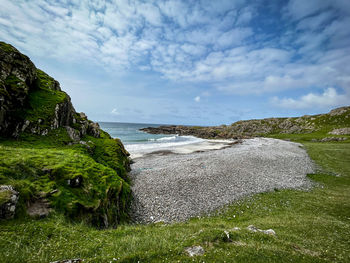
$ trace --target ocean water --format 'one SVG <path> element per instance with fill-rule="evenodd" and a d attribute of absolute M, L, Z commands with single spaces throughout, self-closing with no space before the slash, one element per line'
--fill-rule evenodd
<path fill-rule="evenodd" d="M 123 143 L 126 149 L 133 155 L 143 154 L 149 152 L 160 150 L 170 150 L 175 147 L 185 145 L 196 143 L 203 141 L 202 139 L 191 136 L 166 135 L 162 134 L 150 134 L 140 131 L 139 129 L 147 127 L 159 127 L 161 124 L 150 124 L 128 123 L 106 122 L 99 122 L 101 128 L 110 134 L 114 138 L 119 138 Z"/>

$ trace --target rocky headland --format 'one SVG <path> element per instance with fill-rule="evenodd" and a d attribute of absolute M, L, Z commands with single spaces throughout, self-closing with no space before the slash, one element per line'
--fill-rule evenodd
<path fill-rule="evenodd" d="M 151 127 L 141 129 L 142 131 L 154 134 L 167 134 L 190 135 L 207 139 L 229 139 L 248 138 L 258 136 L 264 136 L 272 134 L 295 134 L 321 132 L 340 135 L 350 134 L 350 106 L 335 109 L 326 114 L 312 115 L 306 115 L 301 117 L 281 118 L 271 118 L 251 120 L 246 120 L 238 121 L 230 125 L 213 126 L 211 127 L 174 125 L 169 126 Z"/>

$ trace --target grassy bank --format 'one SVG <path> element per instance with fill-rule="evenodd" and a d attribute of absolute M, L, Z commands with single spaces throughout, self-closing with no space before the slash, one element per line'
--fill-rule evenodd
<path fill-rule="evenodd" d="M 149 225 L 120 225 L 117 229 L 99 230 L 80 223 L 73 223 L 66 221 L 61 214 L 53 214 L 49 217 L 41 220 L 21 219 L 0 222 L 0 257 L 3 262 L 46 262 L 63 259 L 81 258 L 88 262 L 237 262 L 350 262 L 350 143 L 323 143 L 302 141 L 312 159 L 320 166 L 320 172 L 308 176 L 319 185 L 309 192 L 286 190 L 260 194 L 236 203 L 213 216 L 193 219 L 187 222 L 168 225 L 159 224 Z M 194 245 L 202 245 L 206 254 L 191 259 L 184 252 L 185 248 Z M 247 226 L 252 224 L 262 229 L 271 228 L 276 231 L 276 236 L 270 236 L 260 233 L 252 233 L 246 230 Z M 223 231 L 234 227 L 241 227 L 241 231 L 231 231 L 231 239 L 235 242 L 225 242 Z"/>
<path fill-rule="evenodd" d="M 108 220 L 112 226 L 120 221 L 126 220 L 128 205 L 131 195 L 126 173 L 127 159 L 124 148 L 118 139 L 112 139 L 106 134 L 102 132 L 101 138 L 96 138 L 89 136 L 85 136 L 86 145 L 78 144 L 69 145 L 70 139 L 63 127 L 52 131 L 46 136 L 28 134 L 22 133 L 20 140 L 0 138 L 0 185 L 12 185 L 20 194 L 19 202 L 16 209 L 16 218 L 26 217 L 26 210 L 29 205 L 43 199 L 48 200 L 55 211 L 63 214 L 68 218 L 99 226 L 103 220 Z M 79 180 L 79 184 L 71 185 L 66 182 Z"/>

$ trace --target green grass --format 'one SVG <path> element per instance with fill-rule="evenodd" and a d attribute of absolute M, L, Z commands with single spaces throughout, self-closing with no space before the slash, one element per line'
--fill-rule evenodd
<path fill-rule="evenodd" d="M 259 194 L 236 203 L 220 211 L 216 215 L 193 219 L 186 222 L 168 225 L 159 224 L 147 225 L 120 225 L 117 229 L 97 230 L 82 223 L 71 223 L 56 213 L 43 220 L 19 219 L 0 222 L 0 256 L 4 262 L 47 262 L 55 260 L 71 258 L 83 258 L 87 262 L 236 262 L 350 262 L 350 143 L 322 143 L 304 142 L 305 147 L 313 160 L 322 168 L 318 174 L 308 175 L 319 185 L 310 191 L 285 190 Z M 184 253 L 185 248 L 194 245 L 202 245 L 206 251 L 203 256 L 191 258 Z M 262 229 L 273 228 L 276 232 L 276 236 L 269 236 L 259 233 L 251 233 L 245 229 L 250 223 Z M 231 229 L 236 226 L 241 227 L 240 231 L 230 233 L 234 242 L 226 242 L 222 231 Z"/>
<path fill-rule="evenodd" d="M 52 206 L 56 212 L 64 214 L 69 218 L 98 226 L 103 222 L 103 217 L 107 217 L 112 227 L 127 218 L 128 204 L 130 200 L 130 188 L 128 183 L 120 177 L 126 177 L 126 171 L 122 164 L 127 162 L 126 156 L 119 153 L 123 150 L 117 140 L 106 138 L 92 139 L 97 143 L 90 142 L 88 147 L 78 144 L 69 146 L 67 144 L 70 140 L 64 128 L 50 131 L 49 136 L 42 136 L 27 134 L 21 134 L 20 140 L 0 139 L 0 184 L 11 185 L 20 193 L 18 209 L 16 213 L 17 218 L 25 218 L 25 210 L 27 203 L 49 193 L 54 190 L 58 190 L 58 192 L 49 197 Z M 83 184 L 79 187 L 68 186 L 67 180 L 81 178 Z M 98 160 L 104 160 L 107 156 L 117 162 L 113 167 Z M 108 144 L 112 149 L 108 151 L 100 144 Z"/>
<path fill-rule="evenodd" d="M 6 52 L 14 52 L 15 50 L 15 48 L 8 44 L 4 42 L 0 41 L 0 49 L 1 49 Z"/>
<path fill-rule="evenodd" d="M 23 119 L 31 121 L 38 121 L 40 118 L 42 121 L 41 125 L 45 125 L 47 121 L 46 126 L 49 125 L 54 116 L 55 108 L 58 103 L 64 102 L 64 100 L 68 99 L 67 94 L 61 91 L 53 90 L 52 87 L 54 84 L 55 80 L 42 71 L 38 69 L 37 72 L 38 79 L 37 87 L 28 94 L 28 107 L 22 112 Z"/>

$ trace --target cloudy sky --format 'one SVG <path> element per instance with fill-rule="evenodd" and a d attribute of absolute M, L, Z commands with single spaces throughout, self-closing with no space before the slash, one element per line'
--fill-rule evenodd
<path fill-rule="evenodd" d="M 227 124 L 243 119 L 323 113 L 335 107 L 350 104 L 350 0 L 291 0 L 287 1 L 239 0 L 169 0 L 165 1 L 101 0 L 80 1 L 74 0 L 47 1 L 43 0 L 0 0 L 0 40 L 10 43 L 29 56 L 35 64 L 60 82 L 63 89 L 71 95 L 76 110 L 86 112 L 89 118 L 98 121 L 212 125 L 217 124 Z"/>

